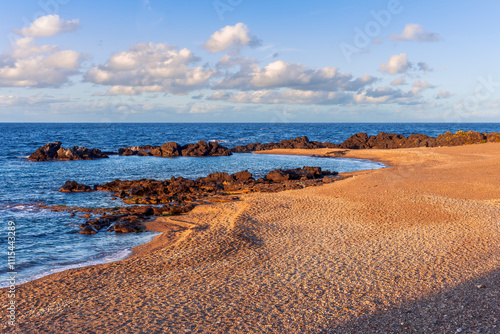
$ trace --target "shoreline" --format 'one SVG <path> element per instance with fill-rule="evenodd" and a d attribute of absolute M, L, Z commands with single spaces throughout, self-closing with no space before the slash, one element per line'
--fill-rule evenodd
<path fill-rule="evenodd" d="M 157 217 L 155 219 L 144 223 L 145 230 L 151 232 L 157 232 L 161 233 L 148 242 L 144 244 L 136 246 L 131 249 L 131 254 L 125 258 L 139 256 L 156 249 L 162 246 L 165 238 L 164 234 L 173 232 L 178 227 L 185 228 L 185 224 L 176 225 L 174 221 L 176 217 Z M 322 149 L 277 149 L 261 151 L 257 151 L 248 153 L 239 153 L 242 154 L 252 154 L 275 155 L 292 155 L 309 156 L 313 157 L 316 154 L 326 154 L 330 152 L 346 151 L 342 149 L 320 148 Z M 352 156 L 325 156 L 325 158 L 342 158 L 366 160 L 382 163 L 387 167 L 381 169 L 389 168 L 395 166 L 389 165 L 387 161 L 377 160 L 377 158 L 372 159 L 356 157 L 356 153 Z M 346 172 L 338 175 L 340 176 L 347 176 L 363 174 L 378 170 L 379 169 L 369 169 L 365 170 Z M 354 152 L 359 150 L 350 150 Z M 380 152 L 385 150 L 376 150 Z M 291 192 L 296 190 L 287 190 Z M 182 217 L 181 215 L 176 218 Z M 175 242 L 171 240 L 170 242 Z"/>
<path fill-rule="evenodd" d="M 155 239 L 160 237 L 160 234 L 153 236 L 149 237 L 148 240 L 133 247 L 124 248 L 120 250 L 116 250 L 113 254 L 110 254 L 101 260 L 94 260 L 90 258 L 84 261 L 72 264 L 60 265 L 49 270 L 32 275 L 32 276 L 17 280 L 20 281 L 19 285 L 34 281 L 60 272 L 75 269 L 82 268 L 120 261 L 143 253 L 142 249 L 149 249 L 157 247 L 147 245 L 155 240 Z M 179 228 L 178 224 L 171 222 L 169 218 L 157 217 L 152 220 L 146 221 L 143 224 L 143 231 L 158 233 L 171 232 L 172 228 Z M 114 253 L 115 255 L 126 253 L 128 254 L 123 256 L 122 255 L 114 257 Z M 162 225 L 161 221 L 165 221 L 166 225 Z M 309 156 L 309 154 L 300 154 L 305 156 Z M 113 261 L 108 259 L 113 256 Z M 239 153 L 242 154 L 253 154 L 251 153 Z M 287 154 L 287 156 L 294 155 L 296 154 Z M 8 285 L 4 287 L 0 287 L 0 289 L 7 287 Z"/>
<path fill-rule="evenodd" d="M 363 328 L 371 323 L 381 328 L 396 321 L 395 317 L 405 317 L 419 325 L 423 305 L 435 305 L 444 291 L 454 297 L 454 303 L 442 311 L 434 311 L 435 315 L 450 313 L 449 324 L 465 320 L 470 328 L 475 320 L 458 316 L 478 311 L 477 302 L 481 301 L 484 314 L 480 324 L 493 326 L 488 306 L 498 305 L 494 287 L 497 280 L 500 232 L 498 226 L 500 199 L 500 180 L 494 178 L 500 158 L 500 143 L 453 147 L 350 151 L 342 157 L 379 161 L 392 168 L 353 172 L 354 177 L 341 182 L 315 187 L 269 194 L 247 194 L 238 202 L 203 205 L 184 215 L 147 222 L 148 229 L 163 232 L 148 243 L 133 248 L 133 255 L 121 261 L 65 271 L 20 285 L 19 329 L 27 333 L 39 327 L 47 331 L 54 330 L 58 318 L 60 327 L 76 332 L 93 328 L 115 330 L 134 314 L 154 322 L 162 319 L 174 330 L 186 329 L 193 322 L 204 325 L 198 331 L 248 330 L 253 331 L 267 324 L 282 330 L 290 330 L 300 321 L 305 333 L 324 325 L 328 328 Z M 113 314 L 94 316 L 102 307 L 118 309 L 125 316 L 112 319 Z M 465 311 L 452 312 L 464 297 L 469 306 Z M 279 318 L 262 318 L 255 309 L 263 309 Z M 467 289 L 477 283 L 486 287 L 472 290 L 479 300 L 468 294 Z M 447 323 L 423 323 L 439 331 Z M 237 314 L 216 305 L 229 305 L 231 299 Z M 303 308 L 315 310 L 308 318 L 300 315 Z M 321 149 L 307 154 L 326 154 L 334 149 Z M 261 152 L 257 154 L 282 154 L 283 150 Z M 175 318 L 159 310 L 175 311 Z M 132 322 L 137 330 L 142 322 Z M 407 308 L 413 312 L 399 314 Z M 77 310 L 83 317 L 72 315 Z M 365 245 L 354 249 L 353 244 Z M 79 291 L 72 298 L 71 291 Z M 408 300 L 402 307 L 401 300 Z"/>

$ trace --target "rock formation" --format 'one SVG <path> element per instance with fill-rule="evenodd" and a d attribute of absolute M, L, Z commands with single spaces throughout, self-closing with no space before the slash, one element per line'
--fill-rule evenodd
<path fill-rule="evenodd" d="M 188 156 L 192 157 L 213 156 L 227 156 L 231 155 L 231 151 L 227 148 L 215 142 L 198 141 L 198 143 L 188 144 L 181 146 L 177 143 L 173 142 L 169 142 L 159 146 L 150 146 L 152 145 L 128 147 L 119 149 L 119 155 L 131 155 L 148 156 L 169 157 Z"/>
<path fill-rule="evenodd" d="M 296 137 L 295 139 L 287 140 L 283 140 L 278 143 L 267 143 L 263 144 L 259 143 L 251 143 L 251 144 L 236 146 L 230 150 L 234 153 L 246 153 L 255 151 L 259 151 L 277 149 L 304 149 L 327 148 L 334 148 L 338 146 L 331 143 L 325 143 L 314 141 L 309 141 L 308 137 L 304 136 L 302 137 Z"/>
<path fill-rule="evenodd" d="M 52 143 L 48 143 L 43 146 L 39 148 L 28 157 L 32 161 L 64 160 L 89 160 L 105 158 L 109 158 L 109 156 L 102 152 L 98 149 L 89 149 L 82 147 L 74 146 L 72 149 L 68 148 L 66 149 L 61 147 L 62 143 L 59 141 L 57 141 Z"/>
<path fill-rule="evenodd" d="M 86 217 L 90 218 L 91 213 L 99 216 L 88 220 L 80 226 L 82 234 L 94 234 L 103 229 L 120 233 L 141 231 L 143 222 L 151 216 L 174 215 L 190 211 L 199 203 L 215 201 L 229 201 L 238 199 L 237 194 L 253 192 L 275 192 L 293 189 L 299 189 L 310 186 L 316 186 L 342 179 L 341 177 L 333 177 L 339 173 L 323 170 L 319 167 L 304 167 L 299 169 L 286 170 L 278 169 L 270 172 L 263 178 L 256 179 L 247 170 L 231 174 L 221 172 L 211 173 L 205 177 L 192 180 L 179 177 L 163 181 L 147 179 L 128 181 L 117 180 L 101 185 L 96 185 L 93 190 L 90 186 L 83 185 L 73 181 L 67 181 L 60 191 L 65 192 L 90 191 L 109 191 L 131 206 L 112 208 L 84 208 L 61 206 L 40 206 L 58 211 L 86 212 Z"/>
<path fill-rule="evenodd" d="M 353 135 L 337 146 L 340 148 L 347 149 L 391 149 L 402 148 L 425 147 L 453 146 L 491 142 L 500 142 L 500 133 L 493 132 L 491 133 L 482 133 L 470 131 L 459 131 L 454 134 L 450 132 L 442 134 L 435 138 L 420 134 L 413 134 L 407 137 L 403 135 L 382 132 L 375 136 L 369 136 L 365 133 L 360 133 Z"/>
<path fill-rule="evenodd" d="M 89 186 L 77 183 L 76 181 L 66 181 L 64 185 L 58 190 L 61 192 L 89 192 L 94 190 Z"/>

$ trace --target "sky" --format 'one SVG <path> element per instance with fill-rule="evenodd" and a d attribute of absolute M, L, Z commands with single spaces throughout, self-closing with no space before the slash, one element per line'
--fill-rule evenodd
<path fill-rule="evenodd" d="M 41 0 L 37 1 L 0 1 L 0 122 L 500 122 L 499 18 L 500 2 L 479 0 L 474 2 L 411 0 L 361 1 L 301 1 L 219 0 L 161 1 L 157 0 L 115 1 Z"/>

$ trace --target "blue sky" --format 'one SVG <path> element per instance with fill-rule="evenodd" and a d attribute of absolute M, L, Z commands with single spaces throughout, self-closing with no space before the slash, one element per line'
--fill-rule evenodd
<path fill-rule="evenodd" d="M 387 1 L 281 1 L 233 0 L 195 1 L 113 1 L 42 0 L 2 3 L 0 26 L 0 121 L 45 122 L 422 122 L 500 122 L 500 72 L 497 65 L 500 3 L 489 1 L 468 2 L 391 0 Z"/>

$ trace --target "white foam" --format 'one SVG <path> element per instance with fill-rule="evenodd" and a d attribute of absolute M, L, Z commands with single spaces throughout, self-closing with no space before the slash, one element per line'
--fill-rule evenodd
<path fill-rule="evenodd" d="M 211 142 L 224 143 L 228 143 L 231 141 L 227 140 L 221 140 L 215 139 L 211 139 L 207 141 Z"/>
<path fill-rule="evenodd" d="M 99 260 L 95 260 L 74 264 L 62 266 L 56 266 L 48 271 L 16 280 L 16 285 L 18 285 L 41 278 L 49 275 L 67 270 L 85 267 L 99 264 L 115 262 L 126 258 L 133 252 L 129 249 L 125 249 L 115 253 L 111 254 Z M 0 288 L 3 288 L 9 286 L 9 282 L 2 281 L 0 284 Z"/>

